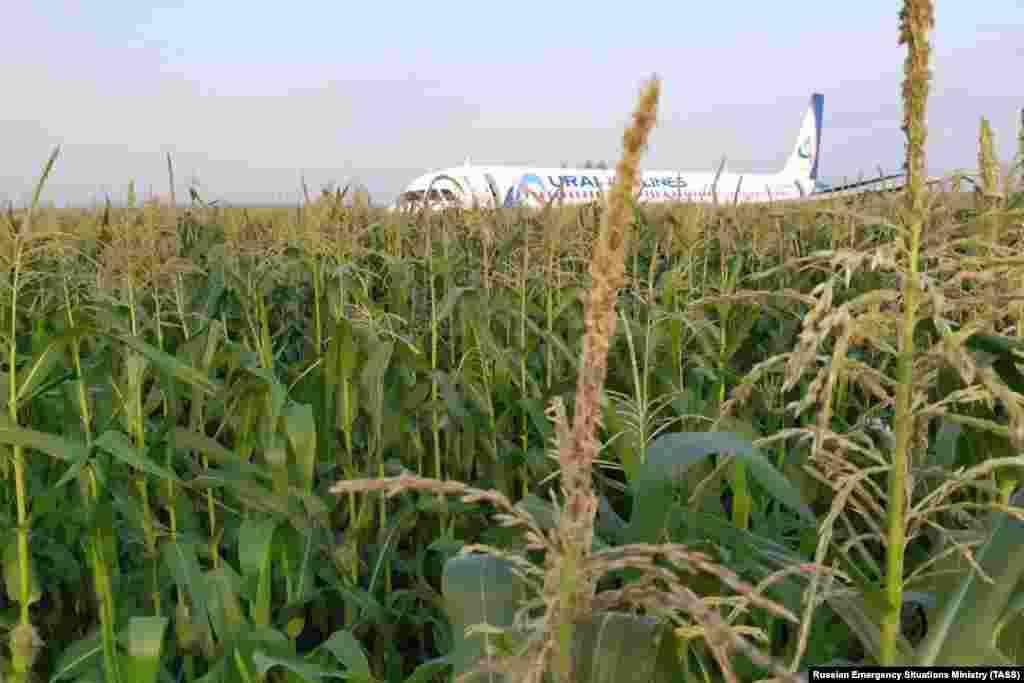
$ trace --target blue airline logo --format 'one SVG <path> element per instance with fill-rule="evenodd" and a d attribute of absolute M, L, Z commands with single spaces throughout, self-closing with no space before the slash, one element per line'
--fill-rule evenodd
<path fill-rule="evenodd" d="M 524 174 L 518 182 L 510 187 L 503 202 L 506 207 L 519 206 L 532 198 L 542 200 L 556 196 L 562 191 L 581 191 L 606 190 L 614 184 L 615 178 L 611 176 L 561 175 L 557 176 L 547 176 L 547 182 L 536 174 Z M 672 176 L 645 177 L 642 182 L 643 189 L 684 189 L 688 183 L 680 177 Z"/>
<path fill-rule="evenodd" d="M 517 206 L 526 203 L 530 199 L 535 199 L 542 200 L 546 195 L 546 190 L 543 179 L 539 176 L 535 174 L 524 174 L 517 184 L 510 187 L 506 196 L 504 203 L 506 207 Z"/>
<path fill-rule="evenodd" d="M 798 150 L 798 154 L 800 158 L 810 159 L 812 155 L 812 151 L 811 147 L 812 139 L 809 135 L 803 141 L 800 146 Z"/>

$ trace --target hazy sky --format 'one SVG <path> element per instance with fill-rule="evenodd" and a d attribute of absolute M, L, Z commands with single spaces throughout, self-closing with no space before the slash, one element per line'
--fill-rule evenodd
<path fill-rule="evenodd" d="M 4 94 L 0 114 L 0 199 L 22 202 L 54 144 L 63 151 L 45 196 L 59 204 L 85 202 L 106 192 L 122 197 L 129 178 L 142 190 L 167 191 L 165 153 L 173 154 L 180 192 L 194 176 L 211 195 L 237 202 L 293 200 L 303 172 L 312 187 L 359 178 L 380 199 L 389 198 L 416 174 L 464 161 L 552 165 L 618 157 L 622 130 L 642 79 L 655 72 L 663 78 L 663 98 L 645 166 L 666 169 L 712 169 L 724 153 L 733 170 L 767 171 L 779 168 L 791 149 L 807 99 L 816 90 L 826 94 L 821 173 L 826 178 L 900 167 L 903 149 L 899 87 L 905 50 L 896 44 L 900 0 L 677 2 L 415 2 L 145 1 L 5 0 L 0 48 Z M 990 118 L 1001 158 L 1012 157 L 1024 94 L 1018 84 L 1024 69 L 1024 13 L 1021 0 L 937 0 L 933 91 L 929 106 L 929 166 L 934 170 L 976 165 L 978 118 Z"/>

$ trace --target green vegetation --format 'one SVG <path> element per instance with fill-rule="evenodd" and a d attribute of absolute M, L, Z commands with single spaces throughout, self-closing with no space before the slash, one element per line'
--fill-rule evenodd
<path fill-rule="evenodd" d="M 972 195 L 924 189 L 923 175 L 931 2 L 907 0 L 900 31 L 908 50 L 905 104 L 909 180 L 907 193 L 775 206 L 635 206 L 630 182 L 656 115 L 660 83 L 652 80 L 641 92 L 607 206 L 385 214 L 332 189 L 291 210 L 229 208 L 194 199 L 187 211 L 153 201 L 84 212 L 40 207 L 39 198 L 57 153 L 47 162 L 31 207 L 2 215 L 0 245 L 5 271 L 0 323 L 7 408 L 0 426 L 3 576 L 0 621 L 8 636 L 2 675 L 9 680 L 301 682 L 337 677 L 357 681 L 531 681 L 794 679 L 807 665 L 844 662 L 1024 664 L 1024 374 L 1024 258 L 1024 190 L 1019 169 L 1001 182 L 987 121 L 980 130 L 981 187 Z"/>

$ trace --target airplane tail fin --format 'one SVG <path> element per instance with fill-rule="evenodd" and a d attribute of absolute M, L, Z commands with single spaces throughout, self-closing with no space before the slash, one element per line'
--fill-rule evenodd
<path fill-rule="evenodd" d="M 823 104 L 824 96 L 818 92 L 811 96 L 810 102 L 803 118 L 799 134 L 793 150 L 782 172 L 784 176 L 795 180 L 808 181 L 812 186 L 818 177 L 819 156 L 821 143 Z"/>

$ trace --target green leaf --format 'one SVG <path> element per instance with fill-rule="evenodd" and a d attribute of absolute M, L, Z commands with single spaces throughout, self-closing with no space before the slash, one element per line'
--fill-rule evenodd
<path fill-rule="evenodd" d="M 521 509 L 531 515 L 537 524 L 542 530 L 547 531 L 551 530 L 557 527 L 559 510 L 554 507 L 551 502 L 545 500 L 533 493 L 529 493 L 522 499 L 516 503 L 515 507 Z"/>
<path fill-rule="evenodd" d="M 603 495 L 598 498 L 598 506 L 597 517 L 595 521 L 595 530 L 603 536 L 617 543 L 625 543 L 628 531 L 628 526 L 611 505 L 606 496 Z"/>
<path fill-rule="evenodd" d="M 237 679 L 233 677 L 228 677 L 227 672 L 229 669 L 229 659 L 226 657 L 221 657 L 213 662 L 210 666 L 209 671 L 201 678 L 197 679 L 195 683 L 223 683 L 230 680 L 233 683 Z"/>
<path fill-rule="evenodd" d="M 672 683 L 680 674 L 669 625 L 655 618 L 615 612 L 602 612 L 594 615 L 577 626 L 573 646 L 577 659 L 577 682 L 582 683 L 600 683 L 618 681 L 649 681 L 653 683 Z"/>
<path fill-rule="evenodd" d="M 260 650 L 255 650 L 252 657 L 258 674 L 262 677 L 273 668 L 280 667 L 309 679 L 336 678 L 347 678 L 345 674 L 339 671 L 333 671 L 321 669 L 310 664 L 304 660 L 297 657 L 279 655 L 271 656 Z"/>
<path fill-rule="evenodd" d="M 239 564 L 245 577 L 254 577 L 263 570 L 270 556 L 270 551 L 274 533 L 278 528 L 281 520 L 271 519 L 258 519 L 250 517 L 243 521 L 239 531 Z"/>
<path fill-rule="evenodd" d="M 745 438 L 728 432 L 679 432 L 660 435 L 650 444 L 641 472 L 633 487 L 633 512 L 630 522 L 630 537 L 632 542 L 657 542 L 669 514 L 674 482 L 682 477 L 687 468 L 702 461 L 714 453 L 729 453 L 747 464 L 750 472 L 768 491 L 778 501 L 801 514 L 810 524 L 815 522 L 814 515 L 803 501 L 798 490 Z"/>
<path fill-rule="evenodd" d="M 84 336 L 84 330 L 76 330 L 67 331 L 59 337 L 51 341 L 39 354 L 32 363 L 23 367 L 18 377 L 17 399 L 20 404 L 32 399 L 34 393 L 47 378 L 56 366 L 63 361 L 65 348 L 74 340 Z"/>
<path fill-rule="evenodd" d="M 222 389 L 221 385 L 202 372 L 184 363 L 178 359 L 131 335 L 120 335 L 96 331 L 99 334 L 120 342 L 144 356 L 162 371 L 176 378 L 209 394 L 214 395 Z"/>
<path fill-rule="evenodd" d="M 206 587 L 198 561 L 195 543 L 177 537 L 166 540 L 158 546 L 162 560 L 180 592 L 186 595 L 193 610 L 196 625 L 201 629 L 206 629 L 209 623 L 206 605 L 208 601 Z"/>
<path fill-rule="evenodd" d="M 132 617 L 129 621 L 127 632 L 128 646 L 127 654 L 122 656 L 122 664 L 121 669 L 133 683 L 155 683 L 159 672 L 163 641 L 169 620 L 164 617 Z"/>
<path fill-rule="evenodd" d="M 452 665 L 446 656 L 429 660 L 418 665 L 411 675 L 405 679 L 404 683 L 430 683 L 435 680 L 437 675 Z"/>
<path fill-rule="evenodd" d="M 286 543 L 282 551 L 289 553 L 289 561 L 288 600 L 290 604 L 311 599 L 315 595 L 314 562 L 316 555 L 316 548 L 323 547 L 319 528 L 312 526 L 305 528 L 289 527 L 285 536 Z M 316 499 L 311 494 L 310 499 Z"/>
<path fill-rule="evenodd" d="M 181 427 L 174 427 L 170 433 L 175 443 L 179 447 L 193 450 L 205 455 L 213 461 L 221 463 L 239 463 L 242 459 L 237 453 L 226 448 L 215 440 L 203 434 L 191 431 Z"/>
<path fill-rule="evenodd" d="M 1001 512 L 992 515 L 992 531 L 987 541 L 976 553 L 977 562 L 994 583 L 989 583 L 979 577 L 977 571 L 970 566 L 954 591 L 948 595 L 934 624 L 930 623 L 927 636 L 918 647 L 918 660 L 916 664 L 920 666 L 953 666 L 1005 664 L 1009 660 L 996 650 L 995 639 L 1000 618 L 1004 615 L 1013 597 L 1015 589 L 1024 577 L 1024 522 Z M 1012 500 L 1013 505 L 1024 505 L 1024 488 Z M 960 557 L 958 564 L 966 564 Z"/>
<path fill-rule="evenodd" d="M 337 630 L 320 646 L 332 654 L 336 659 L 347 668 L 347 675 L 358 680 L 372 681 L 373 679 L 368 660 L 359 642 L 351 632 L 344 630 Z"/>
<path fill-rule="evenodd" d="M 470 637 L 465 633 L 468 627 L 484 624 L 501 629 L 512 628 L 516 612 L 527 596 L 526 585 L 512 570 L 512 565 L 507 560 L 489 555 L 475 554 L 454 557 L 445 563 L 442 579 L 442 586 L 445 608 L 451 622 L 453 631 L 453 646 L 450 656 L 456 678 L 471 671 L 485 651 L 487 641 L 495 636 L 484 633 Z"/>
<path fill-rule="evenodd" d="M 512 632 L 514 617 L 526 597 L 526 585 L 513 571 L 509 560 L 487 555 L 464 555 L 453 558 L 446 563 L 443 578 L 443 589 L 446 609 L 452 622 L 454 645 L 447 661 L 437 662 L 437 670 L 451 662 L 456 677 L 471 671 L 486 648 L 485 641 L 492 640 L 514 646 L 525 634 Z M 638 680 L 668 683 L 677 675 L 676 659 L 668 625 L 652 617 L 640 617 L 623 613 L 598 613 L 577 626 L 573 646 L 578 662 L 578 682 L 585 683 L 604 681 Z M 465 635 L 466 627 L 484 625 L 471 639 Z M 480 680 L 495 680 L 490 676 Z"/>
<path fill-rule="evenodd" d="M 244 520 L 239 531 L 238 543 L 239 563 L 243 576 L 256 587 L 251 604 L 252 618 L 257 625 L 268 626 L 270 622 L 272 576 L 271 567 L 272 547 L 274 536 L 280 521 L 273 519 L 255 519 L 250 517 Z"/>
<path fill-rule="evenodd" d="M 9 417 L 5 415 L 0 419 L 0 444 L 6 444 L 34 449 L 58 459 L 71 462 L 88 457 L 88 452 L 85 445 L 64 439 L 58 436 L 18 426 L 11 424 Z"/>
<path fill-rule="evenodd" d="M 7 595 L 11 601 L 20 603 L 21 597 L 21 583 L 20 566 L 16 531 L 10 531 L 7 535 L 7 541 L 3 549 L 3 567 L 4 579 Z M 28 601 L 30 605 L 41 600 L 42 592 L 30 549 L 28 561 L 29 589 Z"/>
<path fill-rule="evenodd" d="M 876 662 L 881 660 L 881 624 L 886 610 L 884 593 L 880 605 L 878 599 L 868 599 L 865 594 L 852 591 L 837 591 L 827 596 L 827 603 L 846 624 L 863 645 L 866 651 Z M 897 642 L 897 649 L 899 661 L 906 663 L 911 661 L 913 654 L 913 646 L 904 636 L 899 635 Z M 908 599 L 903 603 L 908 605 Z"/>
<path fill-rule="evenodd" d="M 317 439 L 317 433 L 312 406 L 305 404 L 301 405 L 293 403 L 287 406 L 284 411 L 285 430 L 291 452 L 295 460 L 301 478 L 300 482 L 305 491 L 313 491 L 314 477 L 317 453 L 316 449 Z"/>
<path fill-rule="evenodd" d="M 84 448 L 78 457 L 75 458 L 65 472 L 54 486 L 55 489 L 60 489 L 69 482 L 77 478 L 84 467 L 88 462 L 88 452 Z"/>
<path fill-rule="evenodd" d="M 940 429 L 936 439 L 935 449 L 932 464 L 946 468 L 952 468 L 957 461 L 958 447 L 958 442 L 962 429 L 959 423 L 948 420 L 942 420 Z"/>
<path fill-rule="evenodd" d="M 364 407 L 372 422 L 375 441 L 377 432 L 381 430 L 385 419 L 384 400 L 384 377 L 391 360 L 394 349 L 394 342 L 390 341 L 379 343 L 364 366 L 360 377 L 360 381 L 369 398 Z M 375 444 L 378 449 L 382 444 Z"/>
<path fill-rule="evenodd" d="M 158 464 L 144 454 L 132 444 L 130 440 L 121 432 L 113 430 L 107 430 L 94 442 L 96 447 L 109 453 L 119 460 L 134 468 L 160 478 L 177 483 L 181 483 L 176 474 L 163 466 Z"/>
<path fill-rule="evenodd" d="M 547 442 L 553 433 L 553 427 L 550 421 L 545 415 L 543 402 L 539 399 L 523 398 L 517 403 L 529 417 L 534 427 Z"/>
<path fill-rule="evenodd" d="M 1024 361 L 1024 340 L 1004 335 L 1000 335 L 977 333 L 969 337 L 965 342 L 967 347 L 976 350 L 991 354 L 997 357 L 992 364 L 992 368 L 1009 387 L 1019 393 L 1024 393 L 1024 376 L 1018 368 L 1017 364 Z"/>
<path fill-rule="evenodd" d="M 394 342 L 382 342 L 377 344 L 363 368 L 360 381 L 364 389 L 372 396 L 383 390 L 383 384 L 384 376 L 389 364 L 394 348 Z"/>
<path fill-rule="evenodd" d="M 1010 600 L 1004 613 L 1001 617 L 1001 620 L 1006 621 L 1011 619 L 1019 615 L 1024 612 L 1024 590 L 1018 590 Z"/>
<path fill-rule="evenodd" d="M 351 324 L 348 320 L 342 318 L 337 321 L 335 328 L 335 333 L 330 342 L 325 357 L 325 379 L 339 385 L 346 379 L 353 380 L 358 353 L 358 342 Z"/>
<path fill-rule="evenodd" d="M 287 517 L 291 520 L 300 520 L 304 518 L 300 503 L 292 496 L 280 496 L 260 482 L 261 475 L 254 466 L 247 463 L 236 463 L 236 464 L 210 471 L 192 481 L 194 486 L 226 486 L 254 511 L 261 511 Z"/>
<path fill-rule="evenodd" d="M 60 680 L 74 677 L 79 678 L 89 671 L 97 671 L 102 649 L 98 635 L 94 635 L 73 642 L 62 651 L 50 679 L 51 683 Z"/>
<path fill-rule="evenodd" d="M 448 374 L 443 371 L 438 370 L 431 374 L 432 378 L 437 382 L 440 388 L 448 414 L 460 421 L 465 420 L 468 415 L 465 403 L 456 387 Z"/>
<path fill-rule="evenodd" d="M 545 344 L 549 344 L 560 353 L 564 360 L 566 361 L 575 369 L 579 362 L 578 354 L 573 353 L 560 337 L 556 334 L 550 334 L 539 326 L 531 317 L 525 317 L 526 326 L 532 330 L 536 336 L 542 339 Z"/>
<path fill-rule="evenodd" d="M 236 640 L 243 635 L 243 628 L 247 630 L 252 628 L 252 624 L 246 624 L 239 599 L 243 581 L 227 564 L 223 563 L 217 569 L 209 571 L 203 576 L 204 586 L 208 600 L 208 612 L 211 623 L 219 640 L 224 641 Z"/>
<path fill-rule="evenodd" d="M 436 322 L 440 322 L 446 319 L 453 311 L 462 295 L 474 289 L 473 287 L 464 286 L 450 288 L 441 304 L 437 307 Z"/>

